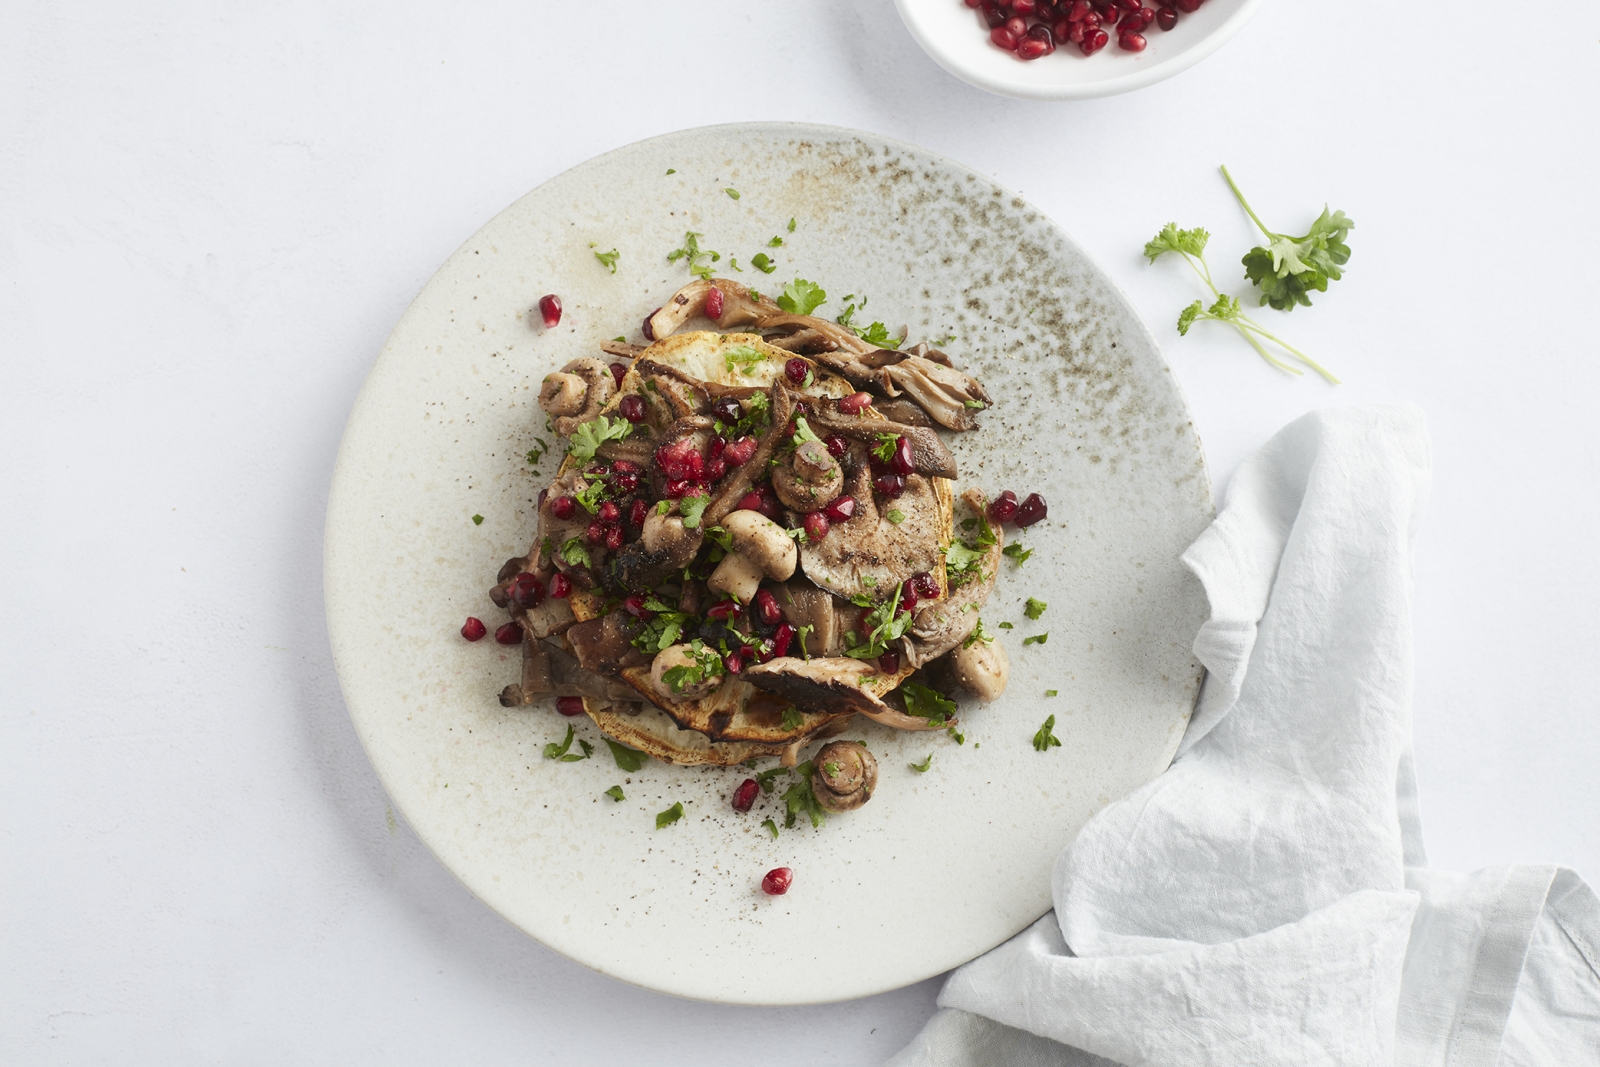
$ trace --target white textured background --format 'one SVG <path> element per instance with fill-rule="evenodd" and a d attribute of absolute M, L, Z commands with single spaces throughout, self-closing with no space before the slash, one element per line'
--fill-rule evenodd
<path fill-rule="evenodd" d="M 438 263 L 495 212 L 544 179 L 607 148 L 686 125 L 794 118 L 858 127 L 910 140 L 989 172 L 1057 218 L 1113 273 L 1153 324 L 1188 393 L 1219 487 L 1237 462 L 1287 419 L 1318 405 L 1404 399 L 1424 406 L 1434 434 L 1437 477 L 1417 560 L 1417 758 L 1432 861 L 1457 870 L 1506 861 L 1563 862 L 1600 881 L 1600 715 L 1593 680 L 1600 653 L 1599 345 L 1600 7 L 1517 10 L 1481 1 L 1421 9 L 1316 0 L 1269 3 L 1231 44 L 1184 76 L 1129 96 L 1081 104 L 1026 104 L 991 97 L 947 77 L 914 46 L 887 0 L 566 4 L 282 4 L 247 13 L 229 6 L 12 3 L 0 10 L 0 1054 L 5 1064 L 560 1063 L 875 1063 L 902 1045 L 932 1011 L 937 982 L 834 1007 L 758 1011 L 680 1002 L 599 978 L 530 942 L 475 902 L 393 817 L 346 719 L 325 640 L 320 569 L 323 506 L 344 417 L 389 328 Z M 1301 227 L 1326 200 L 1355 218 L 1351 272 L 1310 310 L 1268 317 L 1347 380 L 1341 389 L 1280 375 L 1215 325 L 1178 339 L 1169 322 L 1197 292 L 1178 264 L 1144 265 L 1140 245 L 1168 219 L 1211 227 L 1219 275 L 1255 240 L 1213 168 L 1226 160 L 1269 223 Z"/>

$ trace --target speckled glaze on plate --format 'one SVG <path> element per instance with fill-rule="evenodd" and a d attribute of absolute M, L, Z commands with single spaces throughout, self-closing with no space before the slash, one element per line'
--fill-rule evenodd
<path fill-rule="evenodd" d="M 687 130 L 617 149 L 550 180 L 495 217 L 444 264 L 401 319 L 366 380 L 343 438 L 326 521 L 326 608 L 339 677 L 358 734 L 393 801 L 445 866 L 490 907 L 542 943 L 601 972 L 666 993 L 721 1002 L 800 1005 L 869 995 L 933 976 L 1002 942 L 1048 910 L 1051 862 L 1093 812 L 1166 768 L 1184 729 L 1201 674 L 1189 647 L 1206 610 L 1203 591 L 1177 558 L 1212 517 L 1211 485 L 1184 400 L 1151 335 L 1109 279 L 1050 219 L 976 172 L 912 146 L 841 128 L 758 123 Z M 518 677 L 518 650 L 457 635 L 465 616 L 504 621 L 485 595 L 501 562 L 528 549 L 541 480 L 525 457 L 547 433 L 535 398 L 543 375 L 620 333 L 637 342 L 642 318 L 689 278 L 684 265 L 665 261 L 689 229 L 722 254 L 721 271 L 773 292 L 797 274 L 826 286 L 833 315 L 847 292 L 869 298 L 866 315 L 942 345 L 998 399 L 979 432 L 949 437 L 966 485 L 1043 492 L 1051 517 L 1019 537 L 1035 554 L 1020 568 L 1007 559 L 983 622 L 1009 649 L 1013 675 L 1001 701 L 961 707 L 964 746 L 945 734 L 902 734 L 863 720 L 847 736 L 863 738 L 881 761 L 880 789 L 862 810 L 769 836 L 761 820 L 784 821 L 777 792 L 740 815 L 728 803 L 741 771 L 652 765 L 630 775 L 618 769 L 589 720 L 497 705 L 498 690 Z M 573 722 L 598 751 L 581 763 L 547 761 L 541 751 Z M 527 309 L 549 291 L 566 304 L 558 329 L 529 326 Z M 787 896 L 764 897 L 760 877 L 776 865 L 796 872 Z M 1030 740 L 1049 713 L 1062 746 L 1038 754 Z M 658 831 L 654 815 L 681 800 L 687 816 Z M 779 263 L 770 277 L 748 266 L 761 250 Z M 1021 610 L 1030 595 L 1050 604 L 1036 623 Z M 614 276 L 592 253 L 619 250 Z M 1048 643 L 1023 647 L 1023 636 L 1047 632 Z M 933 753 L 926 774 L 909 768 Z"/>

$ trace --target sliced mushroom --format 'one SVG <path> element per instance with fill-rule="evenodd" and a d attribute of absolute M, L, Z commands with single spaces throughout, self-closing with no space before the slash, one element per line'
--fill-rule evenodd
<path fill-rule="evenodd" d="M 809 580 L 798 578 L 787 583 L 776 595 L 785 620 L 796 628 L 810 627 L 806 634 L 803 652 L 809 656 L 828 656 L 838 647 L 840 638 L 835 598 L 819 589 Z"/>
<path fill-rule="evenodd" d="M 817 510 L 836 498 L 843 486 L 843 472 L 838 462 L 820 440 L 805 441 L 797 447 L 788 462 L 773 471 L 772 482 L 775 493 L 786 506 L 803 513 Z"/>
<path fill-rule="evenodd" d="M 706 669 L 705 656 L 716 656 L 708 650 L 703 650 L 698 658 L 690 645 L 676 644 L 662 650 L 655 657 L 651 666 L 651 678 L 654 689 L 665 701 L 674 702 L 697 700 L 715 691 L 721 683 L 724 677 L 721 673 Z M 665 679 L 666 672 L 678 667 L 701 668 L 703 675 L 699 681 L 689 682 L 680 677 L 676 680 L 678 684 L 677 689 Z"/>
<path fill-rule="evenodd" d="M 587 382 L 576 374 L 561 372 L 553 372 L 545 377 L 541 385 L 539 400 L 540 407 L 551 416 L 574 416 L 583 410 L 588 388 Z"/>
<path fill-rule="evenodd" d="M 619 678 L 606 677 L 582 667 L 575 655 L 566 649 L 547 642 L 553 688 L 557 696 L 583 696 L 611 702 L 637 699 L 637 693 Z"/>
<path fill-rule="evenodd" d="M 926 427 L 843 414 L 838 411 L 836 402 L 814 403 L 814 410 L 807 422 L 820 433 L 836 434 L 873 445 L 883 433 L 906 437 L 910 441 L 914 471 L 921 474 L 955 479 L 958 475 L 956 460 L 936 431 Z"/>
<path fill-rule="evenodd" d="M 503 707 L 525 706 L 534 703 L 537 697 L 551 693 L 553 685 L 547 646 L 532 636 L 525 634 L 523 644 L 523 657 L 520 683 L 507 686 L 498 697 Z"/>
<path fill-rule="evenodd" d="M 980 701 L 986 703 L 995 700 L 1004 692 L 1009 676 L 1009 659 L 1004 647 L 996 640 L 975 640 L 956 648 L 951 656 L 951 666 L 956 682 Z"/>
<path fill-rule="evenodd" d="M 903 643 L 909 665 L 920 667 L 961 644 L 975 628 L 979 615 L 978 609 L 986 602 L 994 587 L 1005 541 L 1004 529 L 994 524 L 991 528 L 995 541 L 978 564 L 978 576 L 968 579 L 964 584 L 949 589 L 946 597 L 921 606 Z M 980 491 L 969 488 L 962 496 L 962 502 L 975 513 L 983 512 L 987 502 Z"/>
<path fill-rule="evenodd" d="M 536 638 L 545 638 L 566 632 L 576 621 L 569 599 L 546 596 L 536 607 L 525 611 L 519 610 L 518 618 L 525 630 Z"/>
<path fill-rule="evenodd" d="M 734 509 L 750 489 L 758 474 L 765 472 L 778 442 L 783 438 L 793 409 L 794 398 L 779 379 L 772 387 L 769 398 L 770 423 L 759 438 L 756 450 L 749 461 L 729 474 L 705 511 L 704 522 L 708 525 L 721 525 L 727 514 Z"/>
<path fill-rule="evenodd" d="M 722 527 L 729 536 L 733 550 L 723 560 L 707 581 L 709 589 L 726 593 L 742 603 L 748 603 L 755 593 L 763 576 L 786 582 L 794 573 L 798 561 L 795 545 L 783 528 L 758 512 L 742 510 L 732 512 L 723 518 Z"/>
<path fill-rule="evenodd" d="M 571 645 L 580 665 L 586 670 L 602 674 L 615 674 L 625 666 L 641 665 L 649 659 L 632 647 L 631 639 L 638 633 L 641 623 L 625 612 L 615 611 L 598 618 L 575 624 L 566 631 L 566 639 Z"/>
<path fill-rule="evenodd" d="M 580 357 L 569 362 L 560 372 L 547 376 L 541 390 L 540 405 L 554 416 L 555 431 L 562 436 L 570 436 L 578 426 L 596 418 L 616 390 L 616 381 L 607 365 L 595 357 Z M 571 410 L 572 378 L 582 380 L 584 387 L 581 404 L 576 411 Z M 551 404 L 559 403 L 563 410 L 558 411 L 546 405 L 546 393 L 552 393 Z"/>
<path fill-rule="evenodd" d="M 771 346 L 802 355 L 814 355 L 837 350 L 838 344 L 817 331 L 808 327 L 786 333 L 769 335 L 765 339 Z"/>
<path fill-rule="evenodd" d="M 616 341 L 602 341 L 600 345 L 601 350 L 607 354 L 628 359 L 634 358 L 644 350 L 645 346 L 637 345 Z"/>
<path fill-rule="evenodd" d="M 652 510 L 646 520 L 639 539 L 625 545 L 616 556 L 610 574 L 612 585 L 630 592 L 641 592 L 651 588 L 674 572 L 686 566 L 693 560 L 703 541 L 702 528 L 686 529 L 680 516 L 660 514 Z"/>
<path fill-rule="evenodd" d="M 652 394 L 660 399 L 669 407 L 673 420 L 704 414 L 709 408 L 709 395 L 704 384 L 675 368 L 657 362 L 645 356 L 634 361 L 633 368 L 647 382 L 647 402 Z M 654 388 L 648 388 L 653 382 Z"/>
<path fill-rule="evenodd" d="M 837 713 L 855 711 L 884 725 L 904 730 L 921 731 L 933 729 L 928 719 L 911 716 L 888 705 L 862 683 L 880 675 L 873 666 L 861 660 L 847 657 L 814 657 L 809 660 L 783 657 L 745 668 L 741 676 L 746 682 L 783 697 L 799 709 Z"/>
<path fill-rule="evenodd" d="M 945 533 L 945 522 L 936 490 L 930 480 L 916 473 L 907 477 L 903 495 L 884 503 L 882 514 L 874 502 L 871 471 L 866 462 L 858 463 L 845 482 L 845 492 L 857 501 L 854 517 L 834 526 L 824 540 L 807 542 L 799 547 L 800 563 L 807 577 L 822 589 L 844 598 L 866 596 L 876 601 L 889 597 L 897 586 L 920 572 L 933 573 L 942 563 L 941 540 Z M 890 521 L 891 510 L 900 521 Z"/>
<path fill-rule="evenodd" d="M 813 794 L 822 808 L 830 813 L 840 813 L 857 809 L 870 799 L 877 783 L 878 771 L 877 761 L 861 742 L 853 741 L 835 741 L 824 746 L 812 759 L 813 772 L 811 779 Z"/>
<path fill-rule="evenodd" d="M 924 410 L 915 403 L 907 399 L 880 399 L 873 400 L 872 408 L 890 421 L 907 426 L 932 429 L 935 425 Z"/>
<path fill-rule="evenodd" d="M 976 429 L 979 425 L 973 415 L 993 403 L 980 383 L 963 372 L 921 356 L 898 354 L 905 357 L 880 369 L 878 381 L 884 392 L 893 398 L 903 392 L 910 396 L 933 420 L 950 429 L 964 431 Z"/>

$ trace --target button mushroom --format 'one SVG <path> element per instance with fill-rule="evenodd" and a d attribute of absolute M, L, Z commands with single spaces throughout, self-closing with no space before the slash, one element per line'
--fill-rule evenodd
<path fill-rule="evenodd" d="M 820 806 L 828 812 L 839 813 L 857 809 L 869 800 L 876 786 L 878 769 L 876 760 L 862 743 L 851 741 L 835 741 L 824 746 L 813 759 L 812 790 Z"/>
<path fill-rule="evenodd" d="M 950 658 L 952 672 L 957 683 L 983 703 L 992 702 L 1004 692 L 1009 676 L 1009 659 L 1004 647 L 997 641 L 975 640 L 955 649 Z"/>
<path fill-rule="evenodd" d="M 699 649 L 687 644 L 676 644 L 662 650 L 654 658 L 651 668 L 651 679 L 653 687 L 662 698 L 670 702 L 695 700 L 708 695 L 717 689 L 724 676 L 722 665 L 715 652 L 703 648 Z M 685 668 L 683 673 L 667 679 L 667 673 L 677 668 Z"/>
<path fill-rule="evenodd" d="M 607 365 L 594 357 L 580 357 L 569 362 L 559 371 L 546 376 L 542 383 L 539 401 L 541 408 L 553 417 L 556 433 L 569 437 L 580 424 L 594 420 L 616 390 L 616 381 Z"/>
<path fill-rule="evenodd" d="M 707 581 L 708 588 L 726 594 L 743 603 L 748 603 L 755 593 L 764 575 L 778 581 L 785 581 L 794 574 L 798 558 L 794 543 L 782 528 L 758 512 L 747 510 L 730 512 L 723 520 L 722 526 L 730 539 L 733 551 L 726 556 Z"/>
<path fill-rule="evenodd" d="M 841 466 L 820 440 L 809 440 L 802 443 L 796 448 L 789 463 L 774 470 L 772 476 L 773 488 L 780 500 L 787 506 L 799 512 L 815 511 L 838 496 L 843 486 L 844 478 Z"/>

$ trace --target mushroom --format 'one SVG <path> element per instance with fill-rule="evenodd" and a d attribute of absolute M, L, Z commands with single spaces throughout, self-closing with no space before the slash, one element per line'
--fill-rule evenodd
<path fill-rule="evenodd" d="M 716 654 L 708 649 L 696 650 L 691 645 L 677 644 L 663 649 L 655 656 L 651 666 L 651 681 L 656 692 L 666 701 L 675 702 L 695 700 L 708 695 L 718 688 L 724 675 Z M 665 678 L 666 672 L 678 667 L 698 668 L 701 675 L 699 681 L 688 681 L 681 676 L 675 679 L 676 687 Z"/>
<path fill-rule="evenodd" d="M 890 596 L 896 587 L 918 573 L 933 573 L 944 564 L 941 543 L 946 525 L 935 485 L 922 475 L 908 475 L 902 495 L 881 504 L 874 500 L 873 477 L 862 446 L 856 443 L 851 450 L 860 452 L 857 465 L 847 478 L 844 491 L 856 500 L 855 514 L 844 523 L 835 523 L 828 536 L 819 541 L 808 541 L 799 547 L 800 562 L 806 576 L 819 587 L 843 599 L 862 596 L 874 601 Z M 889 512 L 897 512 L 898 523 L 891 520 Z"/>
<path fill-rule="evenodd" d="M 554 417 L 554 431 L 563 436 L 570 436 L 578 425 L 591 421 L 599 415 L 605 404 L 616 391 L 616 381 L 607 365 L 594 357 L 581 357 L 571 361 L 559 371 L 546 376 L 542 384 L 539 401 L 541 408 Z"/>
<path fill-rule="evenodd" d="M 789 463 L 774 470 L 772 476 L 773 487 L 778 497 L 786 506 L 803 513 L 817 510 L 837 497 L 843 486 L 843 472 L 841 466 L 820 440 L 810 440 L 801 443 L 795 450 Z"/>
<path fill-rule="evenodd" d="M 958 475 L 957 461 L 934 429 L 913 424 L 858 417 L 840 413 L 835 402 L 818 404 L 808 420 L 809 424 L 820 432 L 835 434 L 876 445 L 881 435 L 890 434 L 907 438 L 911 446 L 913 467 L 916 473 L 955 479 Z M 884 413 L 875 402 L 873 408 Z M 903 404 L 903 401 L 892 401 L 891 404 Z"/>
<path fill-rule="evenodd" d="M 813 757 L 811 783 L 813 793 L 821 808 L 831 813 L 841 813 L 859 808 L 870 799 L 877 782 L 877 761 L 862 743 L 853 741 L 835 741 L 826 745 Z"/>
<path fill-rule="evenodd" d="M 722 521 L 722 527 L 729 536 L 733 551 L 726 556 L 706 582 L 710 589 L 726 593 L 742 603 L 748 603 L 755 593 L 764 575 L 780 582 L 788 580 L 794 573 L 798 558 L 794 543 L 783 528 L 755 510 L 740 510 L 729 513 Z"/>
<path fill-rule="evenodd" d="M 817 657 L 805 660 L 787 656 L 744 668 L 741 677 L 752 685 L 780 696 L 796 707 L 830 713 L 857 712 L 883 725 L 910 731 L 942 729 L 955 720 L 947 720 L 934 727 L 928 718 L 912 716 L 887 704 L 864 684 L 883 675 L 861 660 L 847 657 Z"/>
<path fill-rule="evenodd" d="M 703 521 L 708 525 L 720 525 L 728 513 L 734 510 L 760 474 L 764 474 L 775 449 L 782 438 L 786 436 L 787 423 L 794 408 L 794 397 L 780 379 L 774 382 L 769 394 L 769 425 L 758 439 L 756 451 L 746 463 L 728 474 L 705 512 Z"/>
<path fill-rule="evenodd" d="M 1009 660 L 1003 645 L 994 640 L 977 640 L 961 644 L 951 655 L 951 668 L 956 682 L 983 703 L 995 700 L 1004 692 L 1009 676 Z"/>
<path fill-rule="evenodd" d="M 632 647 L 631 640 L 640 631 L 641 623 L 625 611 L 614 611 L 597 618 L 578 623 L 568 628 L 565 635 L 573 650 L 581 668 L 604 675 L 614 675 L 624 667 L 641 666 L 648 659 Z"/>
<path fill-rule="evenodd" d="M 645 522 L 639 539 L 625 545 L 617 554 L 610 572 L 610 582 L 615 588 L 631 592 L 653 588 L 672 573 L 686 566 L 693 560 L 703 541 L 701 528 L 687 529 L 679 515 L 663 515 L 652 508 Z"/>
<path fill-rule="evenodd" d="M 964 642 L 976 625 L 979 609 L 986 602 L 994 587 L 1005 542 L 1004 529 L 996 523 L 990 527 L 994 540 L 977 566 L 979 572 L 963 584 L 949 588 L 946 597 L 921 606 L 906 637 L 905 645 L 908 661 L 913 668 L 922 666 Z M 978 489 L 969 489 L 961 495 L 963 504 L 975 514 L 981 514 L 986 509 L 986 499 Z"/>

